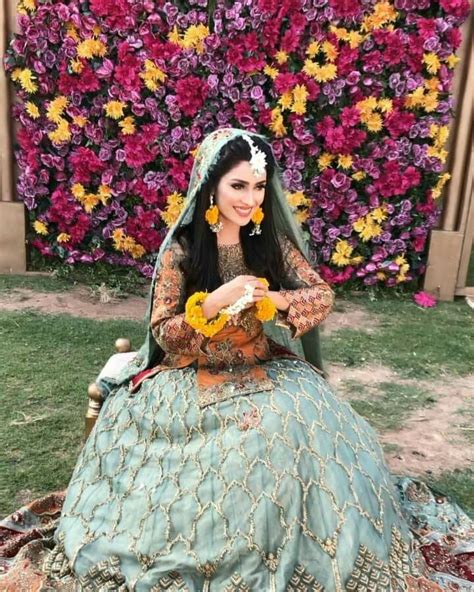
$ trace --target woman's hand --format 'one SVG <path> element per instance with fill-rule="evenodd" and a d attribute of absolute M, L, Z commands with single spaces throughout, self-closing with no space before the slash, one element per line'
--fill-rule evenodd
<path fill-rule="evenodd" d="M 234 303 L 245 294 L 245 286 L 248 284 L 254 287 L 252 301 L 245 308 L 249 308 L 268 294 L 268 288 L 258 280 L 255 276 L 247 275 L 241 275 L 224 284 L 209 294 L 202 305 L 202 309 L 203 313 L 206 318 L 213 318 L 223 308 Z"/>

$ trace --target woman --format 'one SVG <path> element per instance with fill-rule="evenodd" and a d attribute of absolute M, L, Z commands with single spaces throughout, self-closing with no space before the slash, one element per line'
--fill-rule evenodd
<path fill-rule="evenodd" d="M 159 253 L 150 297 L 148 338 L 135 359 L 122 372 L 120 378 L 100 381 L 106 399 L 96 424 L 81 453 L 68 488 L 55 537 L 55 546 L 44 564 L 50 585 L 78 581 L 82 590 L 191 591 L 242 591 L 442 590 L 426 577 L 426 566 L 400 510 L 399 495 L 386 468 L 375 432 L 348 404 L 337 399 L 322 376 L 316 327 L 330 312 L 334 293 L 307 262 L 301 237 L 285 200 L 271 147 L 262 136 L 227 127 L 207 135 L 197 153 L 184 210 L 167 235 Z"/>

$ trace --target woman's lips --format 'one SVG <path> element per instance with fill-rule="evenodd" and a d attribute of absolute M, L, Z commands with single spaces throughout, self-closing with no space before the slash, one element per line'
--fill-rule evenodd
<path fill-rule="evenodd" d="M 252 208 L 244 208 L 234 207 L 234 209 L 239 215 L 240 216 L 245 218 L 249 216 L 252 210 Z"/>

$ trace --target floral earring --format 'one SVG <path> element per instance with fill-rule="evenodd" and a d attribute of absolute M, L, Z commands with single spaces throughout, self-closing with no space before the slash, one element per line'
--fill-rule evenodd
<path fill-rule="evenodd" d="M 219 212 L 218 208 L 214 203 L 214 196 L 215 195 L 211 194 L 210 199 L 210 204 L 209 208 L 205 211 L 205 219 L 209 224 L 212 232 L 217 233 L 222 229 L 222 222 L 219 221 Z"/>
<path fill-rule="evenodd" d="M 251 219 L 254 224 L 254 228 L 251 233 L 250 231 L 250 236 L 259 235 L 261 234 L 261 222 L 263 221 L 264 215 L 262 208 L 258 206 L 253 214 Z"/>

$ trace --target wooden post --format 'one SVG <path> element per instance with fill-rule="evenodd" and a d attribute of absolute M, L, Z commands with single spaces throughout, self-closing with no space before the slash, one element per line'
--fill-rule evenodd
<path fill-rule="evenodd" d="M 0 273 L 22 273 L 26 271 L 26 248 L 25 235 L 26 223 L 25 208 L 23 204 L 15 200 L 13 157 L 13 131 L 11 123 L 11 97 L 9 81 L 3 67 L 0 71 L 0 209 Z M 15 4 L 6 0 L 0 0 L 0 56 L 4 54 L 15 26 L 15 8 Z"/>
<path fill-rule="evenodd" d="M 454 95 L 456 102 L 456 116 L 451 122 L 451 131 L 449 145 L 449 165 L 447 169 L 452 173 L 444 199 L 440 228 L 431 232 L 427 266 L 424 282 L 424 289 L 435 294 L 442 300 L 453 300 L 456 293 L 462 295 L 465 284 L 460 285 L 467 275 L 467 268 L 472 245 L 472 224 L 473 206 L 471 155 L 472 129 L 472 101 L 474 89 L 474 63 L 472 57 L 471 43 L 473 26 L 472 13 L 462 27 L 463 41 L 459 53 L 461 60 L 454 81 Z"/>

